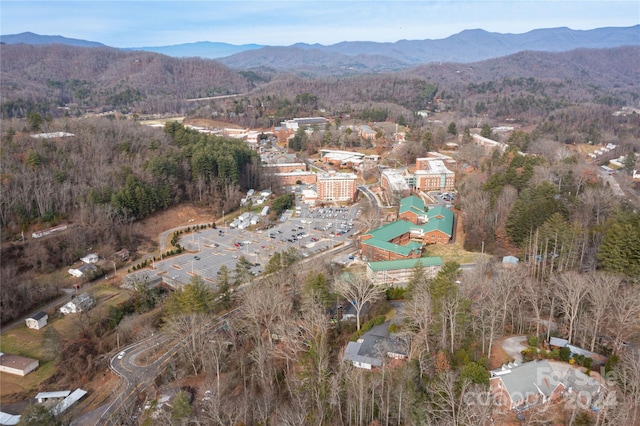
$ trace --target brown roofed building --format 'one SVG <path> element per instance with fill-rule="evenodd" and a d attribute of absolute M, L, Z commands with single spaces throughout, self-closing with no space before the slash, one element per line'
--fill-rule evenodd
<path fill-rule="evenodd" d="M 16 375 L 23 376 L 38 368 L 39 364 L 38 360 L 15 355 L 0 353 L 0 372 L 3 372 Z"/>

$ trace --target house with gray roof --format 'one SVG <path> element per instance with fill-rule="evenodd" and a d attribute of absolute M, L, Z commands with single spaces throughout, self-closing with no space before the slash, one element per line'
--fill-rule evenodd
<path fill-rule="evenodd" d="M 38 312 L 26 318 L 25 321 L 27 327 L 33 329 L 38 330 L 42 328 L 47 325 L 48 318 L 48 314 L 42 311 L 38 311 Z"/>
<path fill-rule="evenodd" d="M 491 371 L 490 386 L 491 391 L 500 404 L 510 409 L 523 409 L 530 406 L 546 403 L 561 396 L 564 389 L 562 384 L 555 375 L 548 360 L 534 361 L 522 364 L 512 363 L 505 365 L 498 369 Z"/>
<path fill-rule="evenodd" d="M 87 293 L 83 293 L 74 298 L 60 308 L 60 312 L 66 315 L 73 313 L 79 313 L 88 310 L 94 306 L 94 301 Z"/>
<path fill-rule="evenodd" d="M 400 336 L 388 332 L 390 322 L 385 323 L 374 327 L 370 330 L 362 335 L 356 342 L 349 342 L 346 347 L 343 356 L 343 361 L 347 361 L 352 363 L 354 367 L 369 370 L 382 367 L 385 357 L 396 359 L 406 359 L 408 356 L 404 339 Z"/>
<path fill-rule="evenodd" d="M 509 409 L 521 411 L 537 405 L 549 403 L 561 397 L 567 392 L 577 392 L 579 396 L 593 401 L 595 397 L 602 389 L 599 382 L 585 374 L 581 370 L 566 363 L 544 360 L 540 360 L 522 364 L 510 363 L 499 368 L 491 371 L 490 388 L 492 394 L 499 404 Z"/>
<path fill-rule="evenodd" d="M 72 268 L 68 270 L 68 273 L 73 276 L 79 278 L 91 278 L 98 274 L 99 270 L 93 263 L 86 263 L 76 268 Z"/>

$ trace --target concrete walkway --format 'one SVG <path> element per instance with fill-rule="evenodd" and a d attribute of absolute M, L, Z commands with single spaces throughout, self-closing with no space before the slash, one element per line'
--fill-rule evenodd
<path fill-rule="evenodd" d="M 528 347 L 521 342 L 526 342 L 527 337 L 523 335 L 521 336 L 514 336 L 506 339 L 501 343 L 502 347 L 508 356 L 513 359 L 519 364 L 523 364 L 523 358 L 521 352 Z"/>

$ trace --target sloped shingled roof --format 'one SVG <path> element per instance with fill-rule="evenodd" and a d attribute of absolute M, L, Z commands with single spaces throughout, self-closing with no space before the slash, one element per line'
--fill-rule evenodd
<path fill-rule="evenodd" d="M 42 311 L 38 311 L 38 312 L 30 316 L 29 318 L 37 321 L 48 315 L 46 313 Z"/>

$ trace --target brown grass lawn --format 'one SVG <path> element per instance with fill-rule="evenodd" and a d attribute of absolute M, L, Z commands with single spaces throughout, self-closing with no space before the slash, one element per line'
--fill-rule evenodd
<path fill-rule="evenodd" d="M 18 355 L 39 360 L 40 364 L 38 369 L 24 377 L 14 375 L 5 373 L 0 373 L 0 396 L 2 402 L 6 402 L 4 398 L 9 395 L 33 389 L 53 375 L 54 371 L 53 361 L 45 359 L 43 345 L 42 330 L 33 330 L 26 327 L 26 325 L 21 325 L 2 335 L 0 339 L 0 352 Z"/>
<path fill-rule="evenodd" d="M 5 333 L 0 338 L 0 351 L 5 353 L 14 354 L 36 359 L 40 361 L 39 369 L 24 377 L 16 376 L 10 374 L 0 373 L 0 397 L 4 403 L 7 396 L 19 393 L 35 392 L 39 385 L 55 374 L 54 360 L 47 359 L 43 345 L 43 336 L 44 330 L 33 330 L 28 328 L 23 324 Z M 89 313 L 88 318 L 92 323 L 108 315 L 110 307 L 118 305 L 130 297 L 129 291 L 117 288 L 104 284 L 100 284 L 93 287 L 89 293 L 96 299 L 97 305 Z M 87 316 L 81 316 L 81 314 L 65 316 L 58 312 L 49 311 L 48 327 L 53 327 L 63 339 L 74 339 L 81 331 L 81 322 L 87 320 Z"/>
<path fill-rule="evenodd" d="M 455 242 L 447 245 L 427 245 L 426 252 L 428 256 L 438 256 L 442 258 L 443 262 L 454 261 L 460 264 L 477 263 L 482 257 L 482 253 L 470 252 L 464 249 L 465 236 L 461 216 L 461 212 L 457 210 L 452 210 L 455 212 L 457 221 L 456 220 Z M 484 257 L 490 257 L 489 255 L 485 254 Z"/>

